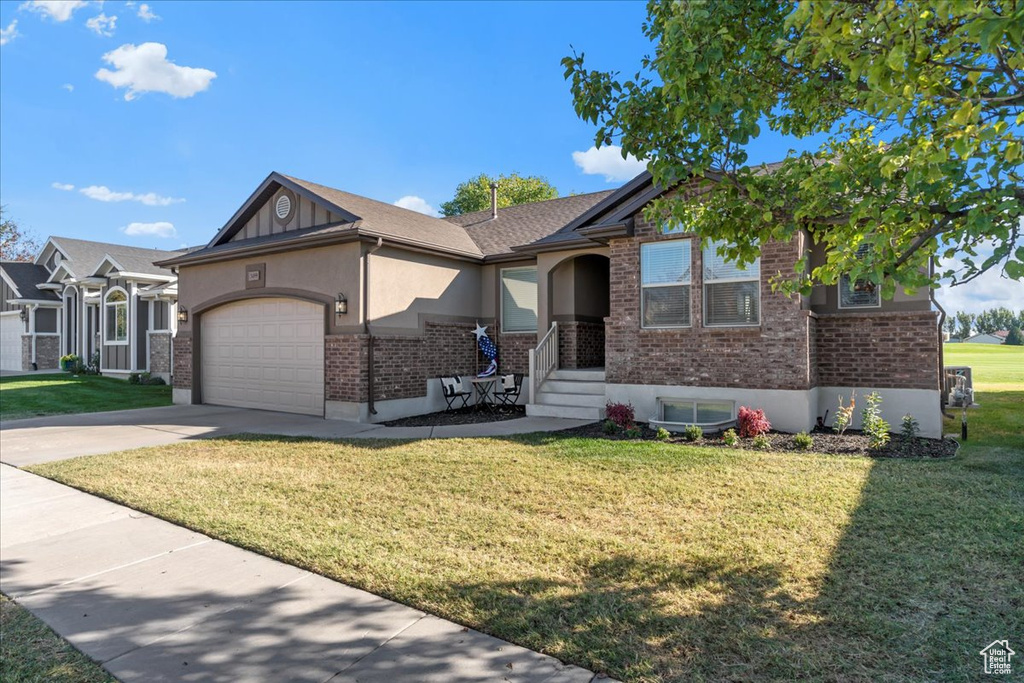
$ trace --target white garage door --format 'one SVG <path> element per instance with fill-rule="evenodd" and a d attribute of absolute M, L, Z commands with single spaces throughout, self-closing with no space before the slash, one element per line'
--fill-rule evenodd
<path fill-rule="evenodd" d="M 21 356 L 22 346 L 21 336 L 25 325 L 20 319 L 18 311 L 0 314 L 0 370 L 22 370 Z"/>
<path fill-rule="evenodd" d="M 203 403 L 317 415 L 322 415 L 324 408 L 324 306 L 291 299 L 267 298 L 227 304 L 201 316 L 202 397 Z"/>

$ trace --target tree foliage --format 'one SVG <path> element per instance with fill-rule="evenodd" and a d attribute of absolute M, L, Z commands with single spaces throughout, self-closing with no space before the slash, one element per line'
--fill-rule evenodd
<path fill-rule="evenodd" d="M 971 329 L 974 325 L 974 314 L 961 311 L 956 311 L 957 338 L 966 339 L 971 336 Z"/>
<path fill-rule="evenodd" d="M 648 159 L 655 181 L 667 187 L 693 177 L 705 191 L 697 196 L 669 195 L 650 206 L 652 215 L 670 214 L 705 237 L 727 240 L 726 255 L 747 262 L 757 256 L 757 243 L 790 239 L 803 228 L 826 247 L 827 263 L 809 271 L 803 259 L 774 280 L 785 291 L 808 291 L 814 282 L 833 283 L 844 273 L 880 284 L 883 295 L 890 298 L 899 284 L 908 289 L 936 284 L 943 276 L 961 284 L 994 267 L 1014 279 L 1024 279 L 1024 243 L 1019 247 L 1024 201 L 1022 177 L 1024 106 L 1024 1 L 953 2 L 877 0 L 784 3 L 775 0 L 684 0 L 680 2 L 650 2 L 643 30 L 656 47 L 633 78 L 586 68 L 583 53 L 563 59 L 579 116 L 598 125 L 596 144 L 620 143 L 624 152 Z M 778 134 L 823 141 L 815 152 L 790 152 L 776 168 L 748 166 L 748 151 L 764 126 Z M 948 267 L 932 273 L 931 257 L 940 257 Z"/>
<path fill-rule="evenodd" d="M 4 208 L 0 205 L 0 260 L 7 261 L 32 261 L 39 249 L 37 241 L 20 228 L 17 222 L 5 215 Z"/>
<path fill-rule="evenodd" d="M 453 199 L 440 205 L 443 216 L 457 215 L 490 209 L 491 205 L 491 183 L 498 183 L 497 202 L 499 208 L 557 198 L 559 192 L 542 176 L 521 176 L 516 173 L 507 175 L 501 175 L 495 178 L 486 174 L 481 174 L 462 183 L 457 186 Z"/>
<path fill-rule="evenodd" d="M 1010 327 L 1005 343 L 1006 345 L 1015 346 L 1020 346 L 1024 345 L 1024 335 L 1022 335 L 1021 328 L 1017 327 Z"/>
<path fill-rule="evenodd" d="M 999 307 L 992 309 L 984 310 L 975 317 L 974 326 L 977 332 L 982 333 L 991 333 L 999 331 L 1007 331 L 1016 326 L 1024 324 L 1024 310 L 1018 314 L 1005 307 Z"/>

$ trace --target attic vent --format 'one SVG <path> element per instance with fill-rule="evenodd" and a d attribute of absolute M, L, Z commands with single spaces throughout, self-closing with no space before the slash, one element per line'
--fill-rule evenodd
<path fill-rule="evenodd" d="M 287 219 L 291 212 L 292 205 L 290 197 L 287 195 L 281 195 L 278 199 L 275 205 L 275 210 L 277 218 L 283 221 Z"/>

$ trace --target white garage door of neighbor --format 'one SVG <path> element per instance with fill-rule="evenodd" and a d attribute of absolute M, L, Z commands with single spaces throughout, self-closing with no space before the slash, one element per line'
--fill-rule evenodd
<path fill-rule="evenodd" d="M 0 370 L 22 370 L 21 358 L 22 346 L 21 337 L 25 324 L 20 320 L 18 311 L 0 314 Z"/>
<path fill-rule="evenodd" d="M 297 300 L 278 298 L 264 298 L 232 303 L 212 310 L 201 317 L 202 398 L 204 403 L 316 415 L 322 415 L 324 410 L 324 306 Z"/>

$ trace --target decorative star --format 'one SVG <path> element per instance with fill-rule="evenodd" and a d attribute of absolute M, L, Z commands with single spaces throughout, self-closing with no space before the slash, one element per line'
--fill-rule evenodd
<path fill-rule="evenodd" d="M 478 341 L 482 337 L 486 337 L 487 335 L 486 330 L 486 326 L 480 326 L 479 322 L 475 322 L 476 326 L 474 333 Z"/>

